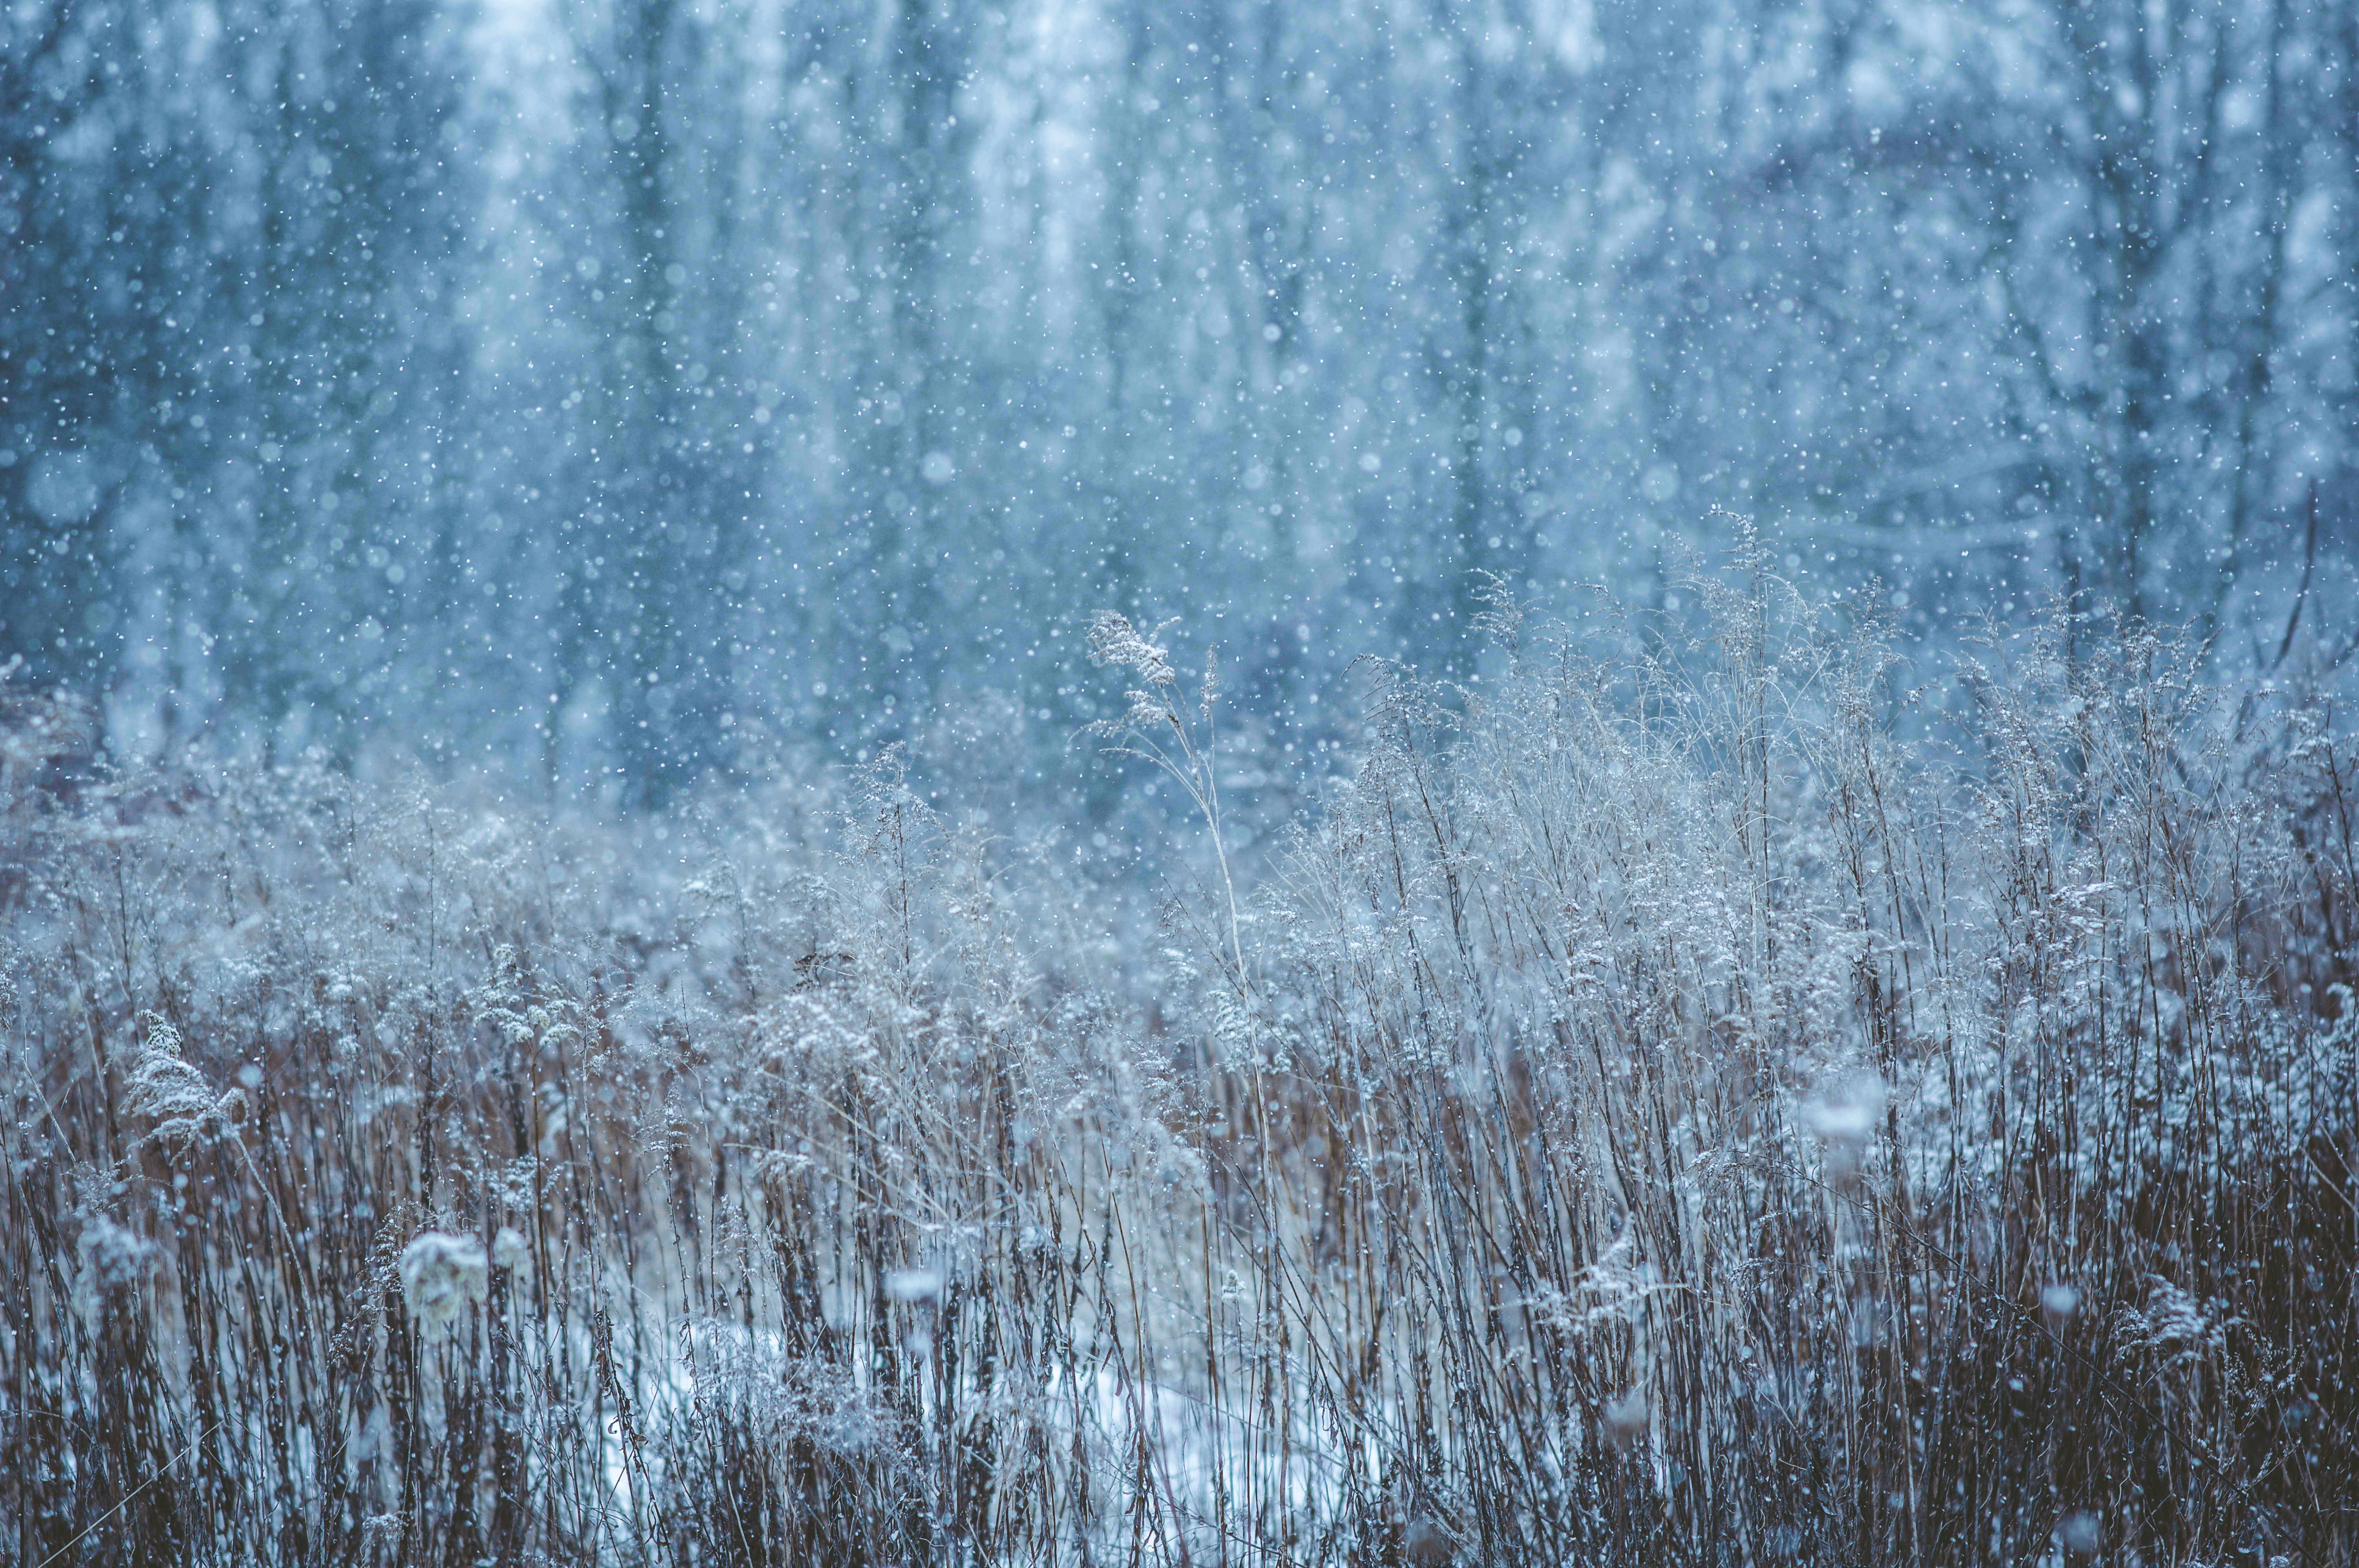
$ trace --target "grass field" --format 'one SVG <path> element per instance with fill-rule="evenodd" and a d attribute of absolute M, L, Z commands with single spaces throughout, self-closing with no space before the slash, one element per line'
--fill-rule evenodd
<path fill-rule="evenodd" d="M 1464 690 L 1367 667 L 1348 759 L 1282 829 L 1233 850 L 1233 742 L 1149 633 L 1101 624 L 1096 649 L 1140 687 L 1103 743 L 1163 752 L 1170 816 L 1142 888 L 1073 853 L 1090 828 L 962 797 L 946 753 L 759 771 L 658 820 L 579 821 L 419 779 L 363 783 L 322 762 L 108 769 L 70 706 L 9 697 L 0 793 L 0 1558 L 33 1568 L 70 1563 L 2337 1563 L 2359 1562 L 2357 762 L 2345 716 L 2297 683 L 2236 684 L 2169 636 L 2052 619 L 1937 661 L 1737 566 L 1682 628 L 1597 612 L 1567 630 L 1496 605 L 1497 672 Z"/>

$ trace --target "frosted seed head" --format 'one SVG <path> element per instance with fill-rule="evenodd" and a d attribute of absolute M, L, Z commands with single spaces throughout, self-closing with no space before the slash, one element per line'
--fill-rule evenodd
<path fill-rule="evenodd" d="M 1118 611 L 1105 611 L 1098 613 L 1087 636 L 1086 650 L 1093 664 L 1101 667 L 1111 665 L 1136 669 L 1148 686 L 1158 688 L 1169 687 L 1177 680 L 1165 648 L 1153 642 Z M 1133 693 L 1135 708 L 1141 694 Z"/>
<path fill-rule="evenodd" d="M 514 1227 L 503 1227 L 496 1232 L 492 1251 L 492 1262 L 498 1268 L 513 1271 L 522 1268 L 529 1261 L 530 1250 L 526 1238 Z"/>
<path fill-rule="evenodd" d="M 446 1331 L 455 1323 L 468 1300 L 482 1302 L 487 1294 L 489 1261 L 481 1244 L 473 1238 L 429 1231 L 414 1238 L 400 1256 L 399 1266 L 406 1301 L 412 1315 L 429 1331 Z"/>
<path fill-rule="evenodd" d="M 243 1115 L 245 1099 L 235 1088 L 227 1096 L 217 1096 L 201 1070 L 180 1058 L 181 1036 L 167 1021 L 152 1013 L 146 1017 L 147 1031 L 141 1048 L 125 1076 L 125 1108 L 133 1114 L 150 1121 L 149 1139 L 167 1144 L 186 1144 Z"/>
<path fill-rule="evenodd" d="M 150 1051 L 137 1059 L 126 1080 L 126 1106 L 135 1114 L 155 1121 L 151 1136 L 166 1140 L 193 1137 L 215 1108 L 216 1099 L 202 1076 L 195 1067 L 173 1055 Z"/>

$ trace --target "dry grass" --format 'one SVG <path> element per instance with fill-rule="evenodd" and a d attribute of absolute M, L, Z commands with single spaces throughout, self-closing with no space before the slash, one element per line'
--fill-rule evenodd
<path fill-rule="evenodd" d="M 1912 697 L 1875 628 L 1837 628 L 1743 559 L 1726 582 L 1700 581 L 1701 632 L 1539 629 L 1495 606 L 1510 670 L 1463 693 L 1378 671 L 1353 773 L 1272 857 L 1234 921 L 1221 872 L 1145 937 L 1063 857 L 950 816 L 888 757 L 830 785 L 772 782 L 628 829 L 563 824 L 424 785 L 366 789 L 327 769 L 123 777 L 68 766 L 83 729 L 18 698 L 4 758 L 5 1170 L 0 1172 L 0 1517 L 17 1563 L 2352 1563 L 2359 1548 L 2354 937 L 2351 755 L 2321 703 L 2212 685 L 2190 650 L 2149 633 L 2055 624 L 1994 635 L 1975 664 Z"/>

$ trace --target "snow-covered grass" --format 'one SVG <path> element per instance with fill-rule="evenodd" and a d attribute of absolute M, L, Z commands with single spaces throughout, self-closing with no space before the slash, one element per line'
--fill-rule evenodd
<path fill-rule="evenodd" d="M 71 765 L 80 730 L 62 708 L 11 697 L 2 772 L 0 1524 L 15 1563 L 1647 1563 L 2353 1562 L 2359 1491 L 2354 761 L 2327 706 L 2295 690 L 2224 687 L 2171 638 L 2061 621 L 1997 632 L 1962 668 L 1910 666 L 1879 632 L 1791 597 L 1751 558 L 1697 583 L 1693 627 L 1593 616 L 1581 633 L 1494 605 L 1502 664 L 1463 691 L 1373 669 L 1351 765 L 1253 874 L 1206 850 L 1201 886 L 1169 888 L 1158 931 L 1021 823 L 935 798 L 926 758 L 761 783 L 647 822 L 570 822 L 425 782 L 366 786 L 325 766 L 120 774 Z M 1225 738 L 1183 728 L 1182 779 L 1212 779 Z M 1211 723 L 1174 676 L 1141 723 Z"/>

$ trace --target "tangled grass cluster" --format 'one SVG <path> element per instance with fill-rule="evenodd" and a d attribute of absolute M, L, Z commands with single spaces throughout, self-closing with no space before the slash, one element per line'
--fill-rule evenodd
<path fill-rule="evenodd" d="M 2221 682 L 2198 648 L 2070 620 L 1995 633 L 1956 669 L 1906 668 L 1875 625 L 1841 622 L 1747 563 L 1698 587 L 1701 622 L 1542 628 L 1498 604 L 1499 665 L 1464 691 L 1375 670 L 1350 761 L 1290 828 L 1235 860 L 1215 839 L 1232 757 L 1154 641 L 1101 624 L 1100 657 L 1144 671 L 1174 778 L 1216 806 L 1172 827 L 1158 918 L 1034 820 L 968 811 L 951 758 L 887 757 L 842 777 L 788 768 L 654 823 L 557 821 L 448 785 L 366 785 L 320 763 L 174 774 L 14 769 L 1 804 L 0 1085 L 0 1529 L 20 1563 L 2353 1563 L 2359 1493 L 2359 1110 L 2353 759 L 2324 697 Z"/>

